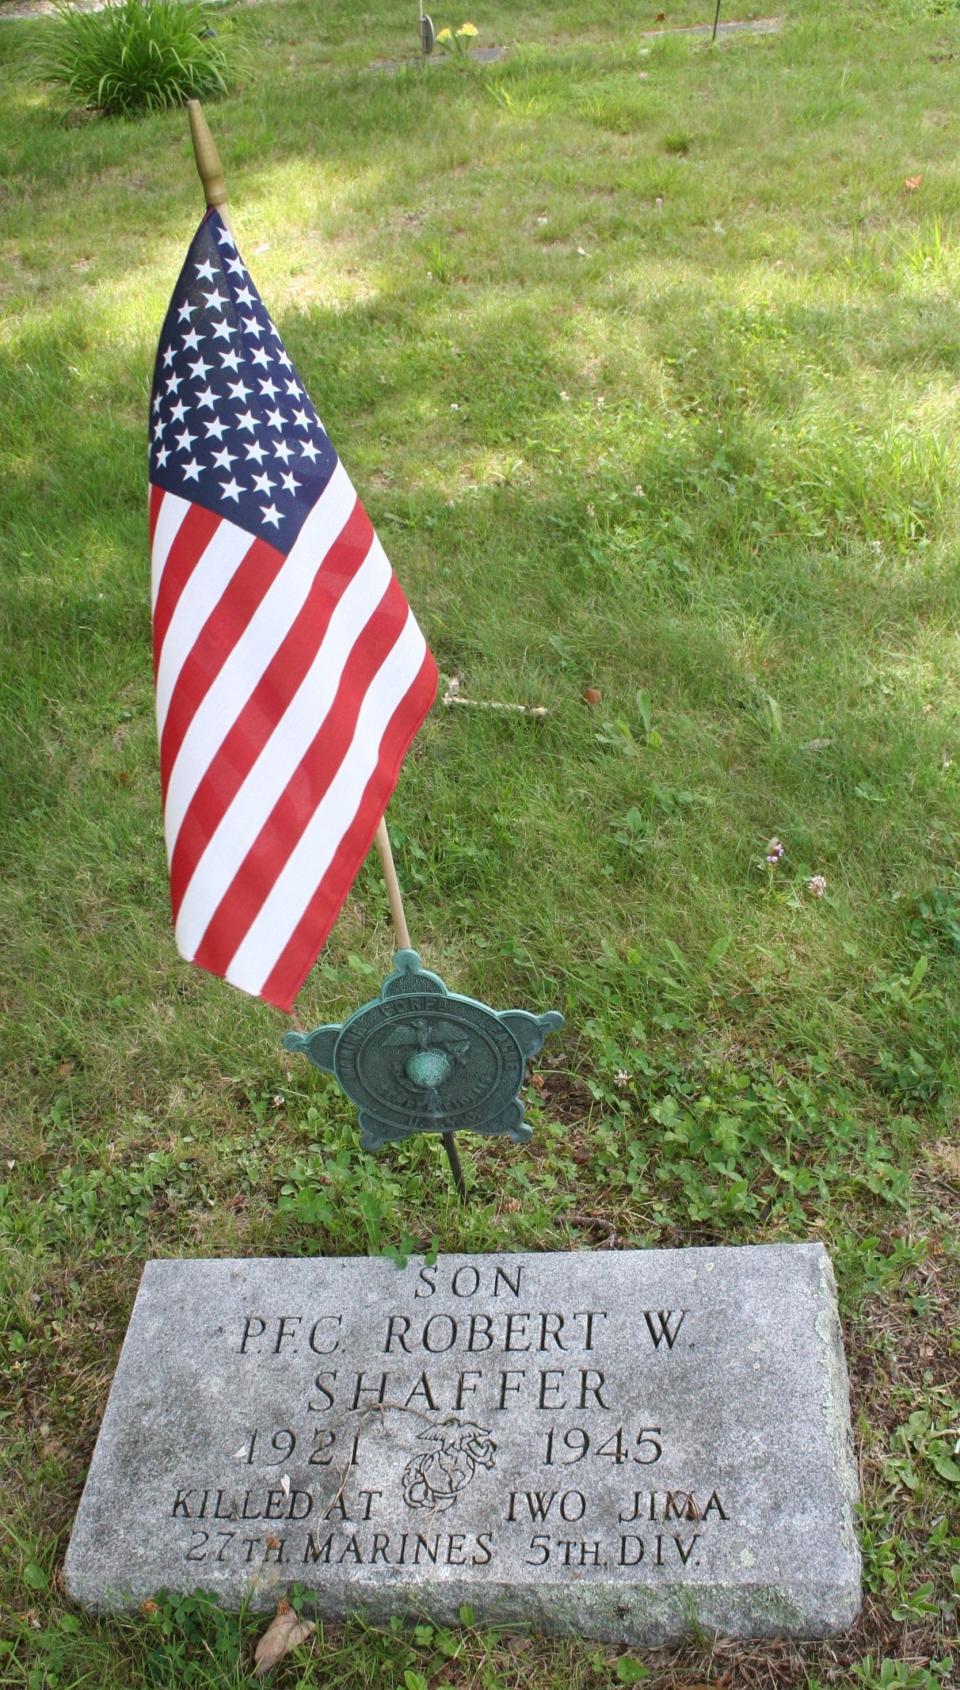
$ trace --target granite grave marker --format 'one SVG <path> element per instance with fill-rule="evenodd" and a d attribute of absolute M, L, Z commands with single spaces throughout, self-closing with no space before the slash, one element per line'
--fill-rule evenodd
<path fill-rule="evenodd" d="M 860 1606 L 860 1567 L 851 1514 L 856 1492 L 844 1361 L 830 1260 L 820 1244 L 733 1248 L 416 1258 L 400 1270 L 384 1259 L 153 1261 L 146 1265 L 67 1555 L 66 1586 L 77 1600 L 100 1611 L 133 1606 L 160 1591 L 211 1590 L 224 1604 L 270 1608 L 292 1583 L 308 1588 L 317 1614 L 334 1619 L 358 1612 L 380 1622 L 397 1613 L 452 1622 L 466 1602 L 480 1621 L 645 1645 L 677 1639 L 696 1626 L 733 1635 L 827 1636 L 848 1627 Z"/>

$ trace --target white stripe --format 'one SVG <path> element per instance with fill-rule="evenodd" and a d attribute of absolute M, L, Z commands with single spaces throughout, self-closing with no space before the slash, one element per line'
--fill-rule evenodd
<path fill-rule="evenodd" d="M 181 592 L 171 618 L 160 650 L 156 681 L 156 711 L 158 735 L 162 736 L 171 695 L 184 663 L 189 656 L 203 627 L 217 606 L 230 582 L 254 542 L 251 534 L 225 519 L 219 523 Z"/>
<path fill-rule="evenodd" d="M 355 816 L 379 757 L 382 739 L 397 708 L 409 690 L 423 662 L 426 648 L 424 637 L 410 612 L 403 630 L 365 694 L 352 743 L 321 802 L 235 954 L 225 976 L 230 983 L 257 995 L 285 948 Z"/>
<path fill-rule="evenodd" d="M 346 662 L 390 583 L 391 567 L 375 537 L 366 559 L 338 602 L 314 662 L 205 848 L 184 895 L 176 924 L 177 943 L 184 955 L 191 959 L 213 914 L 276 803 L 288 785 L 333 705 Z M 168 790 L 167 835 L 171 856 L 176 836 Z M 177 826 L 182 818 L 178 797 Z"/>
<path fill-rule="evenodd" d="M 151 564 L 151 613 L 155 607 L 161 578 L 174 540 L 185 517 L 191 506 L 190 501 L 185 500 L 171 492 L 164 492 L 154 529 Z"/>
<path fill-rule="evenodd" d="M 328 551 L 342 531 L 356 503 L 356 494 L 340 464 L 265 596 L 200 703 L 185 734 L 168 782 L 164 822 L 170 858 L 185 813 L 203 776 L 299 614 Z M 382 596 L 385 586 L 376 587 L 380 572 L 365 575 L 368 592 Z M 315 666 L 332 634 L 333 618 Z M 364 563 L 351 585 L 351 591 L 368 566 Z M 310 681 L 310 670 L 303 685 Z M 337 605 L 334 618 L 341 612 Z"/>

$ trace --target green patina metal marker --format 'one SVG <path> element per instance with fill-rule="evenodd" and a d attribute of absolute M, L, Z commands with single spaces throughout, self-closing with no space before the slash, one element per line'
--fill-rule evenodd
<path fill-rule="evenodd" d="M 308 1034 L 287 1033 L 283 1041 L 287 1050 L 304 1052 L 317 1067 L 332 1074 L 358 1108 L 362 1148 L 374 1151 L 421 1133 L 439 1133 L 443 1139 L 458 1193 L 465 1200 L 466 1189 L 453 1135 L 460 1129 L 491 1136 L 506 1135 L 520 1145 L 532 1138 L 519 1094 L 528 1059 L 539 1052 L 547 1035 L 564 1025 L 560 1012 L 497 1011 L 473 999 L 450 992 L 439 976 L 424 969 L 415 950 L 399 949 L 378 997 L 360 1008 L 343 1023 L 323 1026 Z"/>

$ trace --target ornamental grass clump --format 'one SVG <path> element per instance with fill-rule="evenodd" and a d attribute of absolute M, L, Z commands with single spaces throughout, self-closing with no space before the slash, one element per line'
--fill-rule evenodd
<path fill-rule="evenodd" d="M 120 116 L 133 116 L 183 104 L 190 97 L 207 98 L 226 92 L 226 58 L 207 21 L 207 9 L 200 0 L 118 0 L 96 14 L 58 6 L 59 19 L 38 69 L 42 78 L 63 87 L 72 106 Z"/>

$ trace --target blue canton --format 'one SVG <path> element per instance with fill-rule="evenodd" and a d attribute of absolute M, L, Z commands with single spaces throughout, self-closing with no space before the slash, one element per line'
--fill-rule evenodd
<path fill-rule="evenodd" d="M 218 212 L 209 211 L 194 238 L 165 319 L 156 364 L 151 407 L 150 482 L 205 507 L 287 553 L 334 471 L 338 459 Z"/>

